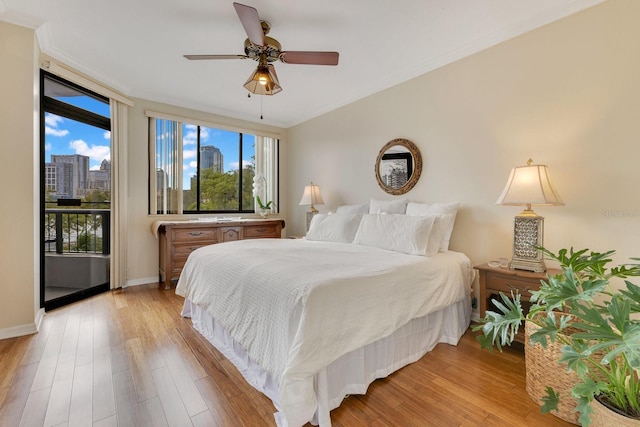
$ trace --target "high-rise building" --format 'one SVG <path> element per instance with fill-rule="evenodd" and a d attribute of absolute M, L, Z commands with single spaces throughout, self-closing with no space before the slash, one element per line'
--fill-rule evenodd
<path fill-rule="evenodd" d="M 111 167 L 110 160 L 104 159 L 101 164 L 99 170 L 89 170 L 89 187 L 91 190 L 110 191 L 111 189 Z"/>
<path fill-rule="evenodd" d="M 86 194 L 89 187 L 89 157 L 81 155 L 57 155 L 51 154 L 51 163 L 56 164 L 70 164 L 74 166 L 70 169 L 64 168 L 65 174 L 71 172 L 71 188 L 70 195 L 60 196 L 62 197 L 81 198 Z M 65 176 L 63 181 L 67 182 L 69 177 Z"/>
<path fill-rule="evenodd" d="M 224 173 L 223 163 L 224 165 L 222 152 L 217 147 L 213 146 L 200 146 L 200 169 L 203 170 L 207 169 L 211 169 L 215 172 Z"/>
<path fill-rule="evenodd" d="M 73 198 L 73 173 L 74 165 L 70 163 L 45 163 L 45 189 L 50 192 L 55 199 L 60 198 Z"/>

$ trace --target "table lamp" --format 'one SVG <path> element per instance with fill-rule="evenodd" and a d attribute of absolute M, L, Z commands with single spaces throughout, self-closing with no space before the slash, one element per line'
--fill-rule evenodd
<path fill-rule="evenodd" d="M 537 215 L 532 209 L 532 205 L 554 206 L 565 205 L 553 186 L 550 179 L 547 165 L 534 165 L 530 158 L 526 165 L 514 167 L 511 172 L 506 185 L 496 204 L 514 206 L 525 206 L 525 210 L 514 218 L 514 229 L 513 256 L 509 268 L 539 272 L 546 271 L 542 253 L 537 247 L 543 247 L 543 235 L 544 217 Z"/>
<path fill-rule="evenodd" d="M 311 180 L 310 185 L 305 186 L 304 192 L 302 197 L 298 205 L 310 205 L 310 210 L 306 214 L 306 230 L 309 231 L 310 222 L 314 215 L 318 212 L 314 205 L 320 205 L 324 204 L 322 197 L 320 193 L 319 186 L 315 184 Z"/>

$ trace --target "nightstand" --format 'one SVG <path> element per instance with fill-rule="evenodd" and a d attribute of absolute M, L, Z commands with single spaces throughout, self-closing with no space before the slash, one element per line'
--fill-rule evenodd
<path fill-rule="evenodd" d="M 546 280 L 547 275 L 554 276 L 563 272 L 558 269 L 549 269 L 545 272 L 539 273 L 528 271 L 497 267 L 493 268 L 486 263 L 479 265 L 473 267 L 479 271 L 479 317 L 484 318 L 487 308 L 496 311 L 491 300 L 496 299 L 500 300 L 499 292 L 510 295 L 512 291 L 516 291 L 520 292 L 522 305 L 526 313 L 530 305 L 530 291 L 534 291 L 539 289 L 541 280 Z M 516 336 L 515 341 L 524 343 L 524 328 L 521 328 Z"/>

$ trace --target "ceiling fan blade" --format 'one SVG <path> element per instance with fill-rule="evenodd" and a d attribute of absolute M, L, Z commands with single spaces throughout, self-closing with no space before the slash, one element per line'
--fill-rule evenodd
<path fill-rule="evenodd" d="M 246 59 L 249 57 L 245 55 L 183 55 L 186 59 L 193 60 L 208 60 L 229 59 Z"/>
<path fill-rule="evenodd" d="M 234 2 L 233 4 L 235 9 L 249 39 L 252 43 L 258 46 L 264 46 L 266 45 L 264 32 L 262 26 L 257 10 L 255 8 Z"/>
<path fill-rule="evenodd" d="M 334 66 L 338 64 L 339 56 L 339 52 L 324 52 L 302 51 L 285 51 L 280 53 L 280 60 L 285 63 L 294 64 L 324 65 L 332 65 Z"/>

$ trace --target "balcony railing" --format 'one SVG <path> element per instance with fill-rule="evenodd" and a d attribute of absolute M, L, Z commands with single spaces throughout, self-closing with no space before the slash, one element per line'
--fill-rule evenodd
<path fill-rule="evenodd" d="M 63 209 L 55 208 L 53 209 L 45 209 L 45 220 L 44 229 L 45 245 L 44 252 L 49 253 L 65 254 L 69 253 L 100 254 L 106 255 L 110 254 L 110 209 Z"/>

